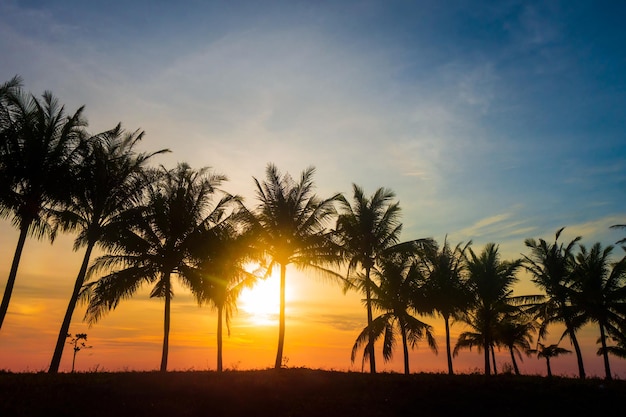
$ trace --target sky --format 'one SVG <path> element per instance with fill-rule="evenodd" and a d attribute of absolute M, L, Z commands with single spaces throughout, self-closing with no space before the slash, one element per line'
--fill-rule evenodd
<path fill-rule="evenodd" d="M 248 207 L 256 205 L 253 178 L 263 179 L 268 162 L 296 177 L 306 168 L 314 165 L 316 192 L 324 198 L 340 191 L 350 198 L 354 182 L 370 194 L 380 187 L 393 189 L 402 208 L 403 240 L 426 237 L 457 243 L 471 241 L 476 252 L 489 242 L 497 243 L 504 259 L 515 259 L 526 253 L 525 238 L 553 239 L 557 229 L 565 226 L 564 241 L 580 235 L 584 244 L 613 244 L 626 234 L 609 226 L 626 223 L 626 50 L 625 3 L 614 1 L 411 1 L 35 1 L 0 0 L 0 83 L 19 73 L 27 90 L 38 96 L 50 89 L 72 113 L 84 104 L 90 132 L 102 132 L 121 122 L 126 129 L 146 131 L 141 148 L 150 151 L 167 148 L 173 152 L 158 157 L 158 163 L 170 167 L 184 161 L 197 168 L 207 166 L 227 176 L 226 191 L 243 196 Z M 0 370 L 33 371 L 46 370 L 83 252 L 72 252 L 73 235 L 62 235 L 53 243 L 27 240 L 9 311 L 0 335 Z M 350 363 L 350 350 L 366 319 L 358 293 L 343 294 L 340 286 L 291 269 L 288 273 L 288 311 L 285 353 L 288 365 L 326 369 L 361 370 L 360 362 Z M 162 332 L 162 301 L 149 299 L 147 288 L 90 327 L 81 322 L 83 310 L 75 312 L 71 333 L 86 332 L 93 348 L 77 353 L 78 370 L 153 370 L 159 366 Z M 275 315 L 262 316 L 253 301 L 279 291 L 256 289 L 247 295 L 231 325 L 231 335 L 225 339 L 224 366 L 231 369 L 263 368 L 272 366 L 278 334 Z M 170 369 L 215 369 L 215 313 L 197 303 L 181 288 L 173 301 Z M 442 372 L 446 371 L 442 319 L 425 318 L 435 329 L 441 353 L 434 355 L 423 342 L 411 355 L 411 371 Z M 0 285 L 3 289 L 18 235 L 8 220 L 0 220 Z M 581 333 L 588 375 L 604 375 L 601 361 L 595 354 L 598 329 L 590 326 Z M 481 369 L 482 356 L 475 351 L 462 352 L 455 360 L 457 370 L 468 373 Z M 574 356 L 557 357 L 552 366 L 555 374 L 576 375 Z M 545 364 L 535 358 L 524 358 L 521 372 L 545 374 Z M 526 275 L 520 274 L 516 295 L 537 293 Z M 626 361 L 612 358 L 613 373 L 626 379 Z M 402 370 L 400 350 L 391 362 L 378 368 L 394 372 Z M 65 349 L 61 370 L 71 368 L 71 349 Z M 499 352 L 499 365 L 509 362 L 506 352 Z M 547 342 L 556 343 L 560 332 L 553 331 Z M 453 328 L 453 338 L 465 329 L 458 323 Z"/>

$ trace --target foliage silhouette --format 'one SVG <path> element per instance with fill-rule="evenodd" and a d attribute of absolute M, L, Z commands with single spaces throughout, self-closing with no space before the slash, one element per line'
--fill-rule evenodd
<path fill-rule="evenodd" d="M 0 217 L 10 217 L 13 225 L 19 229 L 19 236 L 0 309 L 0 329 L 4 322 L 15 282 L 22 253 L 27 236 L 32 236 L 38 239 L 48 236 L 52 243 L 56 235 L 57 229 L 51 216 L 51 211 L 69 199 L 68 188 L 73 171 L 80 159 L 79 149 L 85 135 L 84 128 L 87 124 L 83 116 L 83 106 L 71 115 L 66 115 L 64 108 L 50 91 L 45 91 L 40 99 L 19 89 L 19 78 L 15 78 L 2 86 L 1 110 L 0 177 L 2 184 L 0 188 Z"/>
<path fill-rule="evenodd" d="M 370 198 L 366 197 L 362 188 L 353 183 L 353 199 L 351 204 L 343 195 L 339 199 L 340 207 L 335 236 L 341 249 L 343 256 L 348 262 L 347 278 L 356 273 L 360 272 L 359 267 L 364 271 L 364 289 L 366 297 L 367 321 L 367 328 L 371 330 L 368 336 L 368 344 L 366 348 L 370 365 L 370 373 L 376 373 L 374 345 L 374 335 L 372 325 L 373 318 L 372 309 L 371 290 L 372 284 L 370 274 L 378 259 L 385 251 L 398 243 L 402 227 L 399 220 L 400 214 L 399 202 L 391 203 L 396 194 L 387 188 L 378 188 Z"/>
<path fill-rule="evenodd" d="M 569 288 L 573 307 L 577 310 L 584 320 L 598 324 L 600 334 L 599 340 L 601 344 L 600 351 L 603 357 L 605 372 L 605 379 L 612 379 L 608 353 L 607 339 L 609 334 L 620 333 L 626 319 L 626 257 L 612 264 L 609 259 L 614 247 L 610 245 L 605 248 L 598 242 L 589 250 L 583 245 L 579 246 L 580 250 L 576 257 L 576 263 L 573 273 L 573 281 Z"/>
<path fill-rule="evenodd" d="M 168 151 L 162 150 L 151 153 L 137 153 L 134 148 L 144 135 L 142 131 L 126 132 L 118 124 L 115 128 L 92 137 L 83 149 L 84 154 L 74 173 L 74 179 L 69 185 L 72 192 L 71 196 L 61 209 L 52 214 L 63 231 L 78 231 L 74 244 L 74 251 L 86 245 L 86 250 L 59 333 L 49 369 L 50 374 L 57 372 L 60 364 L 66 335 L 84 282 L 93 249 L 100 241 L 104 247 L 118 235 L 120 229 L 128 227 L 126 216 L 141 204 L 147 185 L 146 171 L 148 163 L 153 156 Z"/>
<path fill-rule="evenodd" d="M 303 171 L 298 183 L 288 174 L 281 174 L 274 164 L 267 164 L 265 182 L 254 178 L 258 203 L 254 211 L 249 212 L 248 221 L 255 238 L 257 247 L 269 257 L 268 270 L 280 265 L 280 301 L 278 346 L 274 368 L 280 370 L 282 363 L 285 333 L 285 303 L 286 265 L 293 264 L 299 268 L 311 268 L 323 275 L 335 279 L 341 279 L 341 276 L 327 266 L 337 266 L 340 261 L 337 249 L 330 238 L 330 233 L 326 227 L 336 212 L 334 205 L 339 198 L 339 193 L 327 199 L 320 199 L 314 192 L 313 176 L 316 169 L 311 167 Z"/>
<path fill-rule="evenodd" d="M 97 258 L 90 269 L 90 273 L 96 273 L 105 269 L 113 271 L 87 286 L 88 306 L 85 319 L 92 325 L 108 311 L 115 308 L 121 300 L 131 297 L 143 283 L 154 284 L 150 297 L 163 298 L 165 302 L 163 347 L 160 371 L 166 372 L 168 356 L 171 300 L 173 295 L 171 276 L 176 275 L 182 284 L 196 294 L 202 293 L 202 280 L 193 254 L 202 242 L 200 231 L 221 224 L 235 199 L 228 194 L 214 204 L 213 197 L 226 177 L 211 172 L 206 168 L 195 170 L 183 163 L 171 170 L 161 169 L 157 172 L 158 178 L 149 189 L 147 203 L 139 213 L 135 212 L 128 218 L 127 228 L 119 229 L 117 237 L 106 243 L 109 253 Z"/>
<path fill-rule="evenodd" d="M 563 354 L 567 354 L 571 353 L 571 351 L 560 347 L 556 344 L 546 346 L 541 343 L 537 343 L 537 349 L 533 349 L 528 352 L 532 353 L 536 353 L 538 358 L 545 358 L 547 367 L 547 377 L 550 378 L 552 377 L 551 364 L 551 358 L 559 356 Z"/>
<path fill-rule="evenodd" d="M 529 255 L 524 255 L 524 266 L 532 276 L 531 281 L 547 294 L 543 301 L 534 304 L 529 310 L 542 320 L 540 332 L 540 339 L 546 331 L 547 326 L 553 323 L 564 323 L 566 328 L 562 337 L 568 335 L 575 349 L 580 379 L 584 379 L 586 375 L 579 343 L 575 333 L 583 324 L 579 318 L 575 317 L 575 312 L 571 305 L 569 286 L 572 284 L 574 264 L 573 248 L 582 237 L 576 237 L 565 246 L 558 241 L 564 227 L 556 231 L 554 243 L 550 244 L 544 240 L 526 239 L 525 244 L 531 251 Z"/>

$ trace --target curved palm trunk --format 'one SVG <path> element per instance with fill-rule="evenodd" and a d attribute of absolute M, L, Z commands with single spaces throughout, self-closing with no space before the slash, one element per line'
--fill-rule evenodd
<path fill-rule="evenodd" d="M 550 378 L 552 377 L 551 366 L 550 362 L 550 358 L 548 357 L 546 357 L 547 367 L 547 377 Z"/>
<path fill-rule="evenodd" d="M 447 356 L 448 372 L 449 376 L 454 374 L 452 360 L 451 345 L 450 336 L 449 315 L 444 315 L 445 328 L 446 336 L 446 350 Z"/>
<path fill-rule="evenodd" d="M 7 312 L 14 285 L 21 256 L 28 232 L 29 223 L 23 223 L 20 229 L 20 233 L 13 260 L 2 301 L 0 305 L 0 330 Z"/>
<path fill-rule="evenodd" d="M 161 372 L 167 372 L 167 367 L 169 344 L 170 315 L 171 303 L 171 291 L 170 274 L 168 273 L 165 277 L 166 280 L 165 285 L 166 289 L 165 294 L 164 324 L 164 333 L 162 353 L 162 357 L 160 369 Z"/>
<path fill-rule="evenodd" d="M 374 345 L 374 336 L 371 324 L 372 324 L 373 318 L 371 302 L 371 285 L 370 272 L 371 268 L 368 266 L 366 269 L 366 279 L 365 283 L 367 316 L 369 332 L 368 333 L 368 343 L 367 348 L 369 356 L 370 369 L 370 373 L 375 374 L 376 372 L 375 356 Z"/>
<path fill-rule="evenodd" d="M 605 326 L 601 323 L 599 324 L 601 336 L 601 341 L 605 371 L 605 378 L 606 380 L 610 380 L 612 379 L 610 367 L 608 354 L 607 350 L 606 341 Z"/>
<path fill-rule="evenodd" d="M 520 373 L 515 357 L 513 346 L 509 346 L 509 350 L 511 355 L 512 362 L 514 369 L 515 375 L 520 375 Z"/>
<path fill-rule="evenodd" d="M 222 334 L 223 330 L 222 326 L 223 306 L 219 306 L 218 309 L 217 335 L 217 371 L 222 373 L 223 367 L 222 356 L 223 336 Z"/>
<path fill-rule="evenodd" d="M 285 294 L 286 272 L 286 265 L 282 264 L 281 263 L 280 283 L 280 299 L 279 322 L 279 331 L 278 346 L 276 358 L 275 363 L 275 369 L 281 369 L 282 365 L 283 351 L 284 347 L 285 327 Z"/>
<path fill-rule="evenodd" d="M 66 339 L 68 334 L 71 321 L 86 274 L 89 261 L 95 242 L 90 242 L 87 247 L 79 273 L 76 280 L 72 294 L 58 336 L 54 352 L 48 372 L 51 373 L 57 373 L 59 368 Z"/>
<path fill-rule="evenodd" d="M 399 318 L 399 322 L 401 330 L 402 341 L 403 345 L 404 363 L 404 372 L 405 376 L 410 374 L 409 365 L 409 353 L 407 341 L 407 337 L 405 325 L 403 320 Z"/>
<path fill-rule="evenodd" d="M 586 378 L 581 350 L 570 319 L 568 317 L 565 321 L 567 330 L 574 348 L 577 357 L 577 361 L 579 372 L 579 376 L 581 380 Z"/>

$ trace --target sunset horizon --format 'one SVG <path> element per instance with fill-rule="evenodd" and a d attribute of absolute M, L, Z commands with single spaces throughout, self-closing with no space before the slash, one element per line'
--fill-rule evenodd
<path fill-rule="evenodd" d="M 55 2 L 0 0 L 0 85 L 17 76 L 22 80 L 21 91 L 39 98 L 49 90 L 69 116 L 85 105 L 86 131 L 92 135 L 120 126 L 126 132 L 146 132 L 136 146 L 140 152 L 170 151 L 152 156 L 146 165 L 170 173 L 183 163 L 226 177 L 210 200 L 216 205 L 223 192 L 237 196 L 251 213 L 260 207 L 258 183 L 267 180 L 270 165 L 297 182 L 305 170 L 313 168 L 313 191 L 322 200 L 339 194 L 351 203 L 356 185 L 369 197 L 379 189 L 390 190 L 399 206 L 400 242 L 429 238 L 441 245 L 468 244 L 477 255 L 491 243 L 497 245 L 501 261 L 510 262 L 531 255 L 526 239 L 542 239 L 551 244 L 561 228 L 560 243 L 582 237 L 573 249 L 614 246 L 611 263 L 623 259 L 626 229 L 612 227 L 626 224 L 626 93 L 625 29 L 619 21 L 626 8 L 609 2 L 475 2 L 460 0 L 443 7 L 438 2 L 354 1 L 322 3 L 270 1 L 262 4 L 248 1 L 171 4 L 140 1 L 97 6 L 71 0 Z M 53 241 L 27 236 L 4 323 L 0 321 L 0 372 L 47 372 L 86 247 L 74 248 L 76 233 L 60 232 Z M 284 367 L 368 373 L 362 345 L 351 362 L 352 345 L 368 323 L 364 292 L 344 288 L 343 281 L 289 263 L 286 272 Z M 150 296 L 154 284 L 146 284 L 90 325 L 84 321 L 87 303 L 78 303 L 68 333 L 87 334 L 86 347 L 76 352 L 76 372 L 158 371 L 164 343 L 164 298 Z M 268 276 L 240 293 L 228 327 L 223 330 L 223 368 L 228 371 L 273 368 L 279 339 L 280 264 Z M 167 371 L 213 371 L 217 369 L 217 312 L 174 275 Z M 414 312 L 414 316 L 432 327 L 439 354 L 422 338 L 409 353 L 411 373 L 448 373 L 443 316 Z M 543 341 L 572 351 L 551 359 L 553 375 L 578 378 L 577 356 L 562 323 L 551 324 Z M 604 377 L 597 322 L 588 322 L 577 331 L 587 378 Z M 8 207 L 0 220 L 0 287 L 4 292 L 20 234 Z M 461 350 L 453 358 L 454 374 L 484 373 L 484 354 L 475 347 Z M 403 373 L 402 340 L 396 340 L 391 361 L 383 360 L 382 338 L 375 343 L 377 373 Z M 545 294 L 532 280 L 527 261 L 516 272 L 513 296 Z M 533 353 L 516 359 L 522 375 L 546 375 L 546 360 Z M 500 345 L 494 351 L 496 374 L 513 373 L 511 354 Z M 611 372 L 616 379 L 626 379 L 626 359 L 610 355 Z M 59 371 L 72 371 L 73 348 L 66 342 Z M 458 319 L 450 326 L 452 346 L 470 326 Z M 343 206 L 336 201 L 325 231 L 335 230 Z M 346 278 L 348 260 L 339 265 L 322 264 Z M 90 263 L 107 251 L 96 244 Z M 109 271 L 97 271 L 87 282 L 95 282 Z"/>

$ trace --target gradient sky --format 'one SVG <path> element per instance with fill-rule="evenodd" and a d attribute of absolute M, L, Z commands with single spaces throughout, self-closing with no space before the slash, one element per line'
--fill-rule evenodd
<path fill-rule="evenodd" d="M 28 1 L 0 0 L 0 83 L 21 74 L 27 90 L 39 95 L 49 89 L 72 111 L 85 104 L 90 132 L 100 132 L 120 122 L 129 130 L 145 129 L 144 150 L 172 149 L 157 161 L 169 167 L 182 160 L 195 167 L 210 166 L 229 177 L 226 190 L 243 195 L 249 207 L 255 205 L 253 177 L 262 178 L 268 162 L 295 176 L 308 166 L 316 166 L 317 193 L 351 192 L 351 183 L 360 184 L 368 194 L 383 186 L 394 190 L 403 210 L 403 239 L 427 237 L 455 242 L 472 240 L 477 251 L 487 242 L 497 242 L 506 260 L 525 252 L 525 237 L 552 239 L 556 230 L 564 226 L 566 240 L 582 234 L 584 244 L 612 244 L 626 233 L 608 227 L 626 221 L 626 28 L 623 24 L 626 5 L 617 1 L 416 1 L 245 1 Z M 0 369 L 45 370 L 83 252 L 71 252 L 72 236 L 63 236 L 54 243 L 27 241 L 11 305 L 0 336 Z M 289 270 L 288 285 L 292 287 L 285 352 L 291 366 L 360 370 L 360 363 L 350 365 L 350 348 L 366 317 L 357 294 L 342 295 L 340 287 Z M 78 355 L 81 369 L 157 369 L 161 346 L 162 304 L 143 293 L 124 303 L 91 329 L 80 323 L 82 310 L 76 313 L 72 332 L 86 331 L 94 348 Z M 170 362 L 172 369 L 215 369 L 214 313 L 200 307 L 181 289 L 173 304 Z M 236 369 L 271 366 L 278 332 L 274 323 L 263 323 L 243 309 L 233 322 L 232 335 L 225 342 L 225 366 Z M 445 371 L 443 329 L 439 319 L 426 319 L 436 327 L 441 353 L 436 357 L 423 344 L 412 355 L 412 370 Z M 17 237 L 7 220 L 0 222 L 0 284 L 3 290 Z M 595 356 L 596 328 L 583 331 L 587 373 L 602 375 L 601 360 Z M 456 369 L 469 372 L 481 367 L 482 357 L 474 351 L 460 354 Z M 573 356 L 555 359 L 554 372 L 575 375 Z M 528 357 L 521 366 L 525 372 L 544 373 L 544 363 Z M 523 275 L 517 294 L 537 292 Z M 626 378 L 626 362 L 613 359 L 614 372 Z M 401 370 L 401 350 L 384 369 Z M 61 369 L 71 366 L 71 349 L 66 350 Z M 556 344 L 556 330 L 548 341 Z"/>

